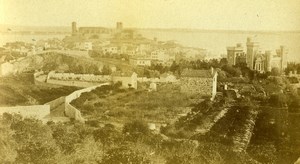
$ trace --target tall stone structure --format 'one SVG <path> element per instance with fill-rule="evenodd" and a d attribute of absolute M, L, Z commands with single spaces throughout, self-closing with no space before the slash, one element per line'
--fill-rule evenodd
<path fill-rule="evenodd" d="M 239 43 L 234 47 L 227 47 L 227 60 L 229 65 L 235 65 L 240 62 L 246 62 L 245 55 L 243 51 L 243 48 L 241 44 Z"/>
<path fill-rule="evenodd" d="M 288 51 L 284 46 L 280 46 L 280 47 L 281 48 L 276 51 L 278 56 L 281 57 L 281 69 L 283 70 L 287 68 L 287 57 Z"/>
<path fill-rule="evenodd" d="M 118 32 L 122 31 L 123 29 L 123 23 L 121 22 L 117 22 L 116 24 L 116 28 Z"/>
<path fill-rule="evenodd" d="M 77 26 L 76 22 L 72 22 L 72 35 L 75 35 L 77 32 Z"/>
<path fill-rule="evenodd" d="M 265 51 L 264 53 L 259 50 L 259 45 L 257 42 L 253 42 L 251 38 L 247 38 L 247 44 L 246 42 L 247 47 L 246 54 L 243 51 L 242 45 L 238 43 L 236 47 L 227 47 L 227 56 L 228 64 L 230 65 L 234 65 L 246 62 L 248 67 L 252 70 L 255 70 L 261 73 L 267 72 L 271 72 L 273 68 L 277 68 L 281 72 L 283 72 L 287 67 L 287 57 L 288 51 L 284 46 L 280 46 L 280 48 L 276 50 L 276 54 L 272 54 L 272 52 L 270 51 Z"/>
<path fill-rule="evenodd" d="M 247 44 L 246 42 L 247 48 L 246 57 L 247 59 L 247 66 L 251 69 L 255 68 L 254 67 L 254 61 L 255 57 L 258 52 L 259 48 L 259 46 L 257 42 L 253 42 L 251 38 L 249 36 L 247 39 Z"/>
<path fill-rule="evenodd" d="M 271 53 L 271 51 L 265 51 L 266 61 L 265 66 L 265 70 L 268 70 L 266 71 L 271 72 L 272 67 L 271 62 L 272 58 Z"/>

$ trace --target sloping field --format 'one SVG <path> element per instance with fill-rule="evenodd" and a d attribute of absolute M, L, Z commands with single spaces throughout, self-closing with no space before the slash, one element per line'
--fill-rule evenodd
<path fill-rule="evenodd" d="M 27 82 L 27 83 L 22 81 L 24 80 L 17 78 L 16 78 L 10 77 L 12 78 L 6 78 L 6 80 L 4 80 L 0 81 L 0 106 L 6 106 L 25 105 L 29 105 L 44 104 L 57 98 L 63 96 L 65 96 L 69 94 L 78 89 L 77 87 L 55 87 L 43 85 L 34 84 Z"/>

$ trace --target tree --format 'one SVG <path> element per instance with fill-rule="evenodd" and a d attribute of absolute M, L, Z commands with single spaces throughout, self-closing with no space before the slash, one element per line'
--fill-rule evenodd
<path fill-rule="evenodd" d="M 180 68 L 179 64 L 178 64 L 174 61 L 170 67 L 170 71 L 174 73 L 175 73 L 178 72 L 176 73 L 180 72 Z"/>
<path fill-rule="evenodd" d="M 112 72 L 108 65 L 104 65 L 102 69 L 102 74 L 105 75 L 110 75 Z"/>
<path fill-rule="evenodd" d="M 280 72 L 279 68 L 275 67 L 273 69 L 272 67 L 271 74 L 273 76 L 280 76 Z"/>
<path fill-rule="evenodd" d="M 222 58 L 219 63 L 220 67 L 224 67 L 223 66 L 228 64 L 227 58 Z"/>
<path fill-rule="evenodd" d="M 103 148 L 103 152 L 105 151 L 106 147 L 114 143 L 115 142 L 120 141 L 121 135 L 115 128 L 112 124 L 106 124 L 104 127 L 99 129 L 95 130 L 93 134 L 95 141 L 100 141 L 102 144 Z"/>
<path fill-rule="evenodd" d="M 232 76 L 236 77 L 240 77 L 238 76 L 242 75 L 242 73 L 240 69 L 238 68 L 237 68 L 230 66 L 226 65 L 222 67 L 222 71 L 223 70 Z"/>
<path fill-rule="evenodd" d="M 10 121 L 12 121 L 5 118 L 10 117 L 12 117 L 12 115 L 5 113 L 4 112 L 3 117 L 0 121 L 0 159 L 0 163 L 11 163 L 15 162 L 15 161 L 17 154 L 16 150 L 17 146 L 17 145 L 13 137 L 13 132 L 10 128 Z"/>
<path fill-rule="evenodd" d="M 87 73 L 92 74 L 99 74 L 100 72 L 97 66 L 92 64 L 93 65 L 90 65 L 87 69 Z"/>
<path fill-rule="evenodd" d="M 17 151 L 18 155 L 17 154 L 16 162 L 21 163 L 53 163 L 56 161 L 59 150 L 55 143 L 54 139 L 52 137 L 51 130 L 49 126 L 43 125 L 41 121 L 34 119 L 24 118 L 26 119 L 16 121 L 12 123 L 11 128 L 16 131 L 13 136 L 18 145 Z"/>
<path fill-rule="evenodd" d="M 288 107 L 290 113 L 291 112 L 299 112 L 300 110 L 300 97 L 298 96 L 294 96 L 296 97 L 292 97 L 291 101 Z"/>
<path fill-rule="evenodd" d="M 123 133 L 127 134 L 131 140 L 136 141 L 144 136 L 146 136 L 150 134 L 150 131 L 148 127 L 147 123 L 143 122 L 145 121 L 138 120 L 136 120 L 125 124 L 123 128 Z"/>
<path fill-rule="evenodd" d="M 276 107 L 281 107 L 279 108 L 283 107 L 286 107 L 287 103 L 287 99 L 285 95 L 282 93 L 277 93 L 279 94 L 274 94 L 270 96 L 269 103 L 271 106 Z"/>
<path fill-rule="evenodd" d="M 58 145 L 63 153 L 65 154 L 69 154 L 75 151 L 75 145 L 81 142 L 80 138 L 76 131 L 72 128 L 68 128 L 66 125 L 60 124 L 58 124 L 53 126 L 53 133 L 52 135 Z"/>

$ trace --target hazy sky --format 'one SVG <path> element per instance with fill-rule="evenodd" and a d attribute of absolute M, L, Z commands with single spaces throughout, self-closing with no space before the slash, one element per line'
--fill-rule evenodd
<path fill-rule="evenodd" d="M 250 30 L 300 30 L 300 0 L 0 0 L 0 24 L 40 26 L 70 26 L 72 21 L 76 21 L 79 26 L 102 26 L 113 27 L 117 21 L 122 21 L 125 27 L 140 27 L 177 28 L 219 29 Z"/>

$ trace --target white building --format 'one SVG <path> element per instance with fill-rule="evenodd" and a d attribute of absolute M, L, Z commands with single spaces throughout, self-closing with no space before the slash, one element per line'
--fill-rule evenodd
<path fill-rule="evenodd" d="M 103 47 L 102 46 L 102 51 L 104 54 L 108 54 L 106 53 L 111 54 L 118 54 L 119 52 L 118 47 L 114 45 L 108 45 Z"/>
<path fill-rule="evenodd" d="M 79 42 L 75 43 L 75 45 L 76 49 L 88 51 L 88 50 L 92 50 L 93 49 L 93 45 L 92 42 Z"/>
<path fill-rule="evenodd" d="M 134 66 L 151 66 L 151 59 L 149 58 L 137 57 L 133 57 L 129 59 L 130 64 Z"/>
<path fill-rule="evenodd" d="M 151 60 L 158 61 L 158 62 L 163 64 L 172 63 L 174 60 L 175 62 L 175 55 L 170 55 L 170 54 L 163 50 L 154 50 L 156 51 L 152 51 L 151 54 Z"/>

